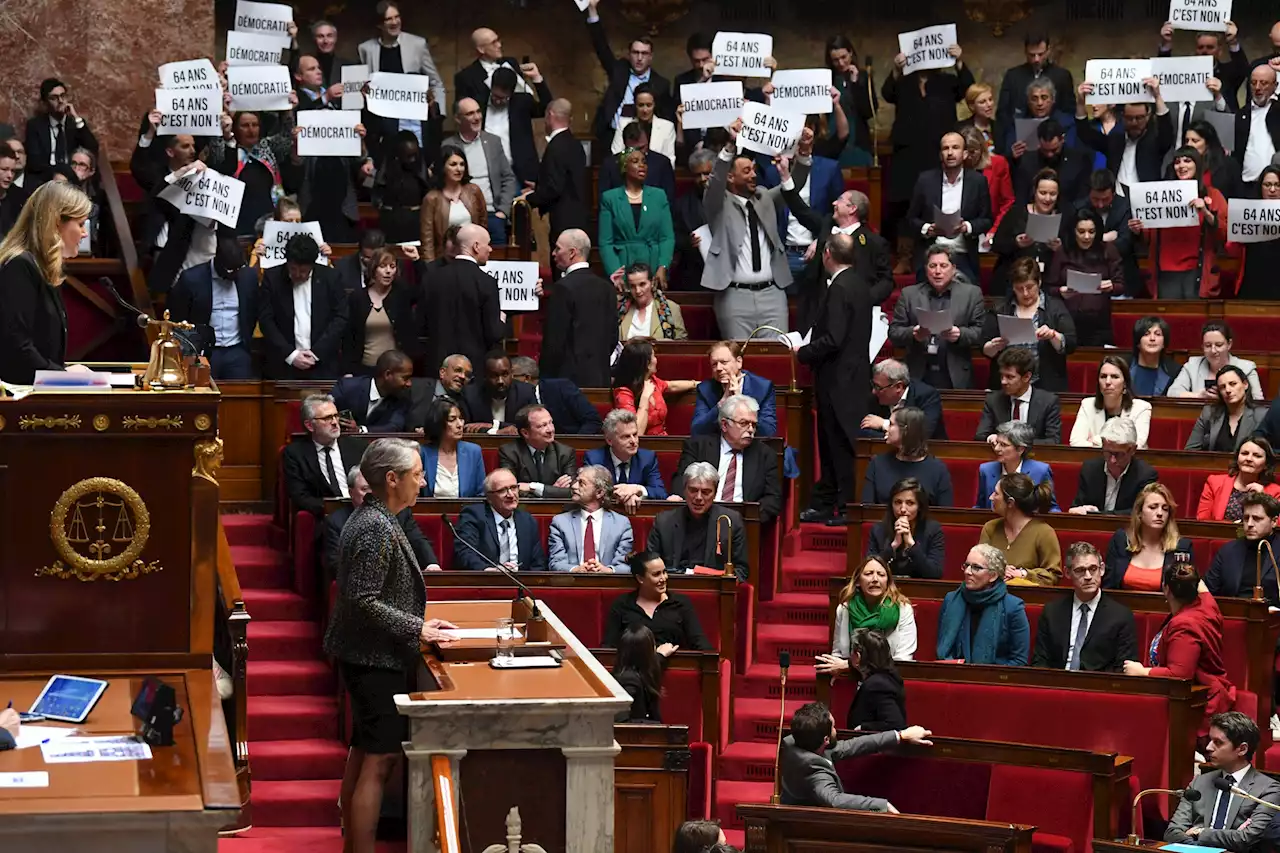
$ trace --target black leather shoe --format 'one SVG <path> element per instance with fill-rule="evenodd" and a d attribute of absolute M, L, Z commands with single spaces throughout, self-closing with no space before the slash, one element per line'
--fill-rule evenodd
<path fill-rule="evenodd" d="M 843 527 L 848 525 L 848 519 L 846 515 L 841 513 L 837 513 L 828 518 L 825 522 L 825 525 L 829 527 Z"/>
<path fill-rule="evenodd" d="M 810 523 L 826 523 L 832 516 L 831 512 L 812 508 L 802 511 L 799 517 L 801 522 Z"/>

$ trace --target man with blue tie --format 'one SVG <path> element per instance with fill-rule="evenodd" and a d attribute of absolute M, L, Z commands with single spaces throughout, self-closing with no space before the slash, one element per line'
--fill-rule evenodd
<path fill-rule="evenodd" d="M 584 465 L 602 465 L 613 473 L 615 502 L 629 514 L 634 514 L 642 499 L 666 500 L 667 494 L 655 452 L 639 448 L 639 433 L 635 413 L 627 410 L 614 409 L 603 420 L 603 432 L 607 447 L 591 449 L 584 454 Z"/>
<path fill-rule="evenodd" d="M 1137 660 L 1139 653 L 1133 614 L 1123 603 L 1102 593 L 1104 561 L 1098 550 L 1089 542 L 1075 542 L 1066 550 L 1064 564 L 1068 578 L 1074 590 L 1073 596 L 1059 598 L 1045 605 L 1039 619 L 1031 666 L 1075 671 L 1120 672 L 1126 660 Z"/>
<path fill-rule="evenodd" d="M 547 571 L 547 558 L 542 545 L 537 522 L 530 513 L 518 508 L 519 498 L 518 481 L 509 469 L 498 468 L 485 478 L 486 503 L 469 505 L 460 512 L 456 528 L 457 537 L 477 549 L 483 558 L 461 543 L 454 543 L 454 567 L 463 570 L 494 570 L 493 564 L 501 564 L 511 571 Z"/>
<path fill-rule="evenodd" d="M 630 521 L 622 514 L 605 509 L 614 483 L 609 471 L 602 465 L 588 465 L 580 470 L 571 487 L 575 509 L 555 516 L 552 521 L 548 537 L 549 565 L 551 571 L 603 573 L 625 573 L 631 571 L 626 559 L 633 549 L 633 534 Z"/>

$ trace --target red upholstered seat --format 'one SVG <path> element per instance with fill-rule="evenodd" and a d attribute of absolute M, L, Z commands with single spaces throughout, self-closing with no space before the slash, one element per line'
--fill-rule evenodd
<path fill-rule="evenodd" d="M 1037 847 L 1055 850 L 1088 849 L 1093 827 L 1093 807 L 1092 776 L 1088 773 L 1064 771 L 1047 768 L 997 765 L 992 767 L 985 820 L 996 822 L 1033 822 L 1038 827 L 1034 837 Z"/>
<path fill-rule="evenodd" d="M 982 820 L 987 808 L 989 783 L 992 772 L 992 765 L 907 756 L 881 754 L 840 762 L 836 766 L 845 790 L 851 793 L 887 799 L 901 812 L 926 814 L 963 819 Z"/>
<path fill-rule="evenodd" d="M 661 714 L 663 723 L 671 725 L 687 725 L 689 729 L 689 738 L 690 742 L 703 740 L 703 717 L 700 687 L 701 673 L 694 671 L 667 668 L 662 679 L 662 689 Z"/>
<path fill-rule="evenodd" d="M 1197 350 L 1200 344 L 1202 327 L 1205 321 L 1204 316 L 1168 314 L 1163 314 L 1162 317 L 1169 325 L 1172 340 L 1170 346 L 1175 349 L 1188 349 Z M 1123 302 L 1114 302 L 1112 319 L 1114 344 L 1131 356 L 1134 323 L 1148 314 L 1121 310 Z M 1236 347 L 1242 349 L 1246 348 L 1240 340 L 1235 317 L 1230 322 L 1236 335 Z"/>
<path fill-rule="evenodd" d="M 448 569 L 454 565 L 454 543 L 452 534 L 447 534 L 438 514 L 426 515 L 415 514 L 415 520 L 426 538 L 431 542 L 441 566 Z"/>
<path fill-rule="evenodd" d="M 495 470 L 499 467 L 498 460 L 498 449 L 485 445 L 482 449 L 482 457 L 486 472 L 490 472 Z"/>
<path fill-rule="evenodd" d="M 1275 317 L 1261 316 L 1248 317 L 1242 316 L 1233 316 L 1228 321 L 1233 332 L 1235 348 L 1241 350 L 1253 350 L 1272 351 L 1275 341 Z M 1262 386 L 1266 387 L 1265 379 Z"/>

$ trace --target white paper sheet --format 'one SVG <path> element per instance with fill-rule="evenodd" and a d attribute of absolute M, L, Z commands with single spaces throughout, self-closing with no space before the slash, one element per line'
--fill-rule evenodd
<path fill-rule="evenodd" d="M 49 776 L 48 771 L 28 771 L 16 773 L 0 773 L 0 788 L 47 788 L 49 784 Z"/>
<path fill-rule="evenodd" d="M 462 640 L 498 640 L 498 628 L 457 628 L 444 630 L 442 632 L 455 639 Z M 513 638 L 518 639 L 523 636 L 518 628 L 512 628 Z"/>
<path fill-rule="evenodd" d="M 16 741 L 16 749 L 28 748 L 40 745 L 45 742 L 57 742 L 77 733 L 76 728 L 68 728 L 35 724 L 26 724 L 21 726 Z"/>
<path fill-rule="evenodd" d="M 796 331 L 787 332 L 785 336 L 780 336 L 784 342 L 788 344 L 794 351 L 808 345 L 811 341 L 812 328 L 802 335 Z"/>
<path fill-rule="evenodd" d="M 56 742 L 42 744 L 41 749 L 46 764 L 110 761 L 150 760 L 152 756 L 150 747 L 147 743 L 139 741 L 132 736 L 113 736 L 109 737 L 68 737 Z"/>
<path fill-rule="evenodd" d="M 951 315 L 948 311 L 934 311 L 918 308 L 915 312 L 918 324 L 933 334 L 941 334 L 951 329 L 954 324 Z"/>
<path fill-rule="evenodd" d="M 713 237 L 709 225 L 703 225 L 696 229 L 693 233 L 699 237 L 699 243 L 698 248 L 704 264 L 708 258 Z"/>
<path fill-rule="evenodd" d="M 1092 273 L 1085 273 L 1075 270 L 1067 270 L 1066 286 L 1072 291 L 1082 293 L 1099 293 L 1102 279 L 1100 274 Z"/>
<path fill-rule="evenodd" d="M 1033 344 L 1037 342 L 1036 335 L 1036 324 L 1034 319 L 1001 315 L 997 315 L 1000 337 L 1004 338 L 1009 345 L 1018 345 Z"/>
<path fill-rule="evenodd" d="M 1061 213 L 1047 214 L 1040 214 L 1033 212 L 1028 214 L 1028 220 L 1025 234 L 1037 243 L 1047 243 L 1060 235 Z"/>

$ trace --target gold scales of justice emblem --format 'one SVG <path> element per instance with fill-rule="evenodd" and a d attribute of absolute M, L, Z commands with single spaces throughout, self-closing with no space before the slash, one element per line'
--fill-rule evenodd
<path fill-rule="evenodd" d="M 138 493 L 123 481 L 104 477 L 92 477 L 74 484 L 62 493 L 50 514 L 50 538 L 59 559 L 35 572 L 37 577 L 46 576 L 84 581 L 107 580 L 128 580 L 163 570 L 158 560 L 148 563 L 140 558 L 149 538 L 151 525 L 149 511 Z"/>

